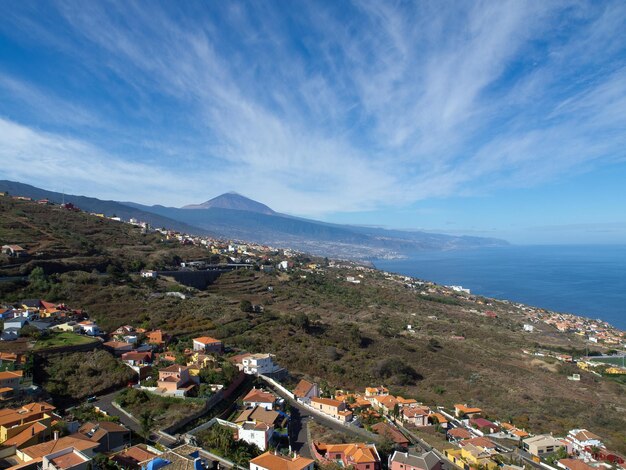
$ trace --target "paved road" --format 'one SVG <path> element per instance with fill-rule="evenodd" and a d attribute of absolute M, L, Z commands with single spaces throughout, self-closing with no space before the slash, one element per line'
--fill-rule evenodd
<path fill-rule="evenodd" d="M 307 429 L 308 424 L 312 419 L 311 414 L 307 411 L 301 410 L 298 408 L 292 408 L 289 429 L 289 441 L 293 451 L 307 458 L 313 458 L 311 452 Z"/>
<path fill-rule="evenodd" d="M 113 402 L 120 391 L 101 396 L 94 402 L 92 404 L 108 414 L 112 416 L 119 417 L 121 423 L 138 434 L 141 434 L 141 427 L 138 422 L 130 418 L 113 406 L 112 402 Z"/>
<path fill-rule="evenodd" d="M 91 403 L 109 415 L 118 417 L 121 423 L 137 434 L 142 435 L 141 426 L 137 420 L 131 418 L 113 405 L 113 402 L 121 390 L 105 395 L 101 395 L 95 402 Z M 177 442 L 153 431 L 150 436 L 150 440 L 169 446 L 173 445 Z"/>
<path fill-rule="evenodd" d="M 292 412 L 291 416 L 292 426 L 295 434 L 290 434 L 290 439 L 292 435 L 297 435 L 297 441 L 291 443 L 295 451 L 295 445 L 299 445 L 301 449 L 306 446 L 307 442 L 306 437 L 302 431 L 307 429 L 302 423 L 306 418 L 306 421 L 313 420 L 332 430 L 353 435 L 360 441 L 378 442 L 382 439 L 378 435 L 371 433 L 364 429 L 353 426 L 347 426 L 337 422 L 331 418 L 326 418 L 318 414 L 313 412 L 303 405 L 290 397 L 277 388 L 273 387 L 271 383 L 266 382 L 266 385 L 285 400 L 291 406 Z"/>

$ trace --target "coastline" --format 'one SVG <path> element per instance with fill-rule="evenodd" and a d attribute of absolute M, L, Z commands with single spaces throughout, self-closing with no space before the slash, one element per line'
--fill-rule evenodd
<path fill-rule="evenodd" d="M 626 246 L 547 246 L 543 245 L 527 246 L 510 245 L 512 247 L 440 252 L 427 252 L 415 253 L 404 259 L 379 259 L 371 261 L 377 269 L 423 280 L 428 280 L 442 286 L 462 286 L 470 289 L 472 294 L 487 298 L 526 306 L 551 312 L 555 314 L 570 315 L 590 321 L 606 322 L 616 329 L 626 332 L 626 310 L 621 306 L 626 305 L 626 281 L 621 274 L 626 268 Z"/>

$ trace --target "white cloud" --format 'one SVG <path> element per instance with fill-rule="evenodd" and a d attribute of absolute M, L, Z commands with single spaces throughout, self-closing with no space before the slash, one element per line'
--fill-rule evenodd
<path fill-rule="evenodd" d="M 626 41 L 618 32 L 626 11 L 621 3 L 571 5 L 558 2 L 488 2 L 399 5 L 364 0 L 345 13 L 334 4 L 306 5 L 300 15 L 259 4 L 192 4 L 145 8 L 140 4 L 58 3 L 62 35 L 56 46 L 69 57 L 79 58 L 92 75 L 103 80 L 105 92 L 115 86 L 104 78 L 112 74 L 137 94 L 138 116 L 145 116 L 155 130 L 142 129 L 140 146 L 151 157 L 96 148 L 87 136 L 59 136 L 3 121 L 6 130 L 29 135 L 35 143 L 11 135 L 0 140 L 3 157 L 23 161 L 12 153 L 18 144 L 29 149 L 32 164 L 22 174 L 56 174 L 90 183 L 103 161 L 115 163 L 101 169 L 116 185 L 117 199 L 130 199 L 129 186 L 142 202 L 194 203 L 231 188 L 267 203 L 279 211 L 310 215 L 404 205 L 423 199 L 489 190 L 500 186 L 531 185 L 624 156 L 626 78 L 619 59 Z M 5 77 L 4 86 L 19 90 L 27 104 L 61 116 L 75 113 L 75 125 L 93 117 L 40 96 Z M 64 173 L 61 147 L 69 149 L 74 160 L 84 151 L 96 171 L 76 169 Z M 154 124 L 159 116 L 173 111 L 186 118 L 171 132 Z M 168 172 L 185 182 L 185 194 L 159 186 Z M 54 42 L 54 25 L 39 22 L 34 33 Z M 128 140 L 131 132 L 114 129 L 110 139 Z M 17 31 L 34 20 L 12 18 Z M 66 40 L 71 31 L 78 40 Z"/>

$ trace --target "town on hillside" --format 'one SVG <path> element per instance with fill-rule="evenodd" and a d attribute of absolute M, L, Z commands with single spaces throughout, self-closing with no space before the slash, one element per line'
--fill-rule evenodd
<path fill-rule="evenodd" d="M 593 470 L 626 469 L 626 458 L 591 429 L 577 428 L 560 435 L 542 433 L 475 405 L 471 396 L 452 406 L 397 394 L 390 384 L 375 383 L 358 390 L 317 377 L 302 376 L 284 366 L 285 358 L 265 350 L 238 347 L 214 335 L 208 326 L 202 334 L 190 335 L 133 322 L 109 329 L 101 326 L 84 307 L 34 297 L 0 304 L 0 317 L 3 322 L 0 345 L 0 464 L 3 469 L 180 469 L 229 468 L 259 470 L 301 470 L 351 468 L 358 470 L 535 470 Z M 295 273 L 299 276 L 321 275 L 336 279 L 348 288 L 357 290 L 375 275 L 424 297 L 462 299 L 468 303 L 467 316 L 490 320 L 513 312 L 525 318 L 517 333 L 529 336 L 544 328 L 582 337 L 592 346 L 602 346 L 605 356 L 575 355 L 539 348 L 523 351 L 530 357 L 547 357 L 574 365 L 577 372 L 562 380 L 574 383 L 586 375 L 601 378 L 626 376 L 626 369 L 607 350 L 625 348 L 626 335 L 604 322 L 549 311 L 520 304 L 476 296 L 459 286 L 444 286 L 391 273 L 381 273 L 368 266 L 348 261 L 311 259 L 298 252 L 232 240 L 220 240 L 153 228 L 141 221 L 113 218 L 116 222 L 130 224 L 143 233 L 158 233 L 165 240 L 206 249 L 206 258 L 181 260 L 165 269 L 141 269 L 132 274 L 148 283 L 167 277 L 192 287 L 210 284 L 218 276 L 229 271 L 254 270 L 265 274 Z M 2 239 L 2 256 L 15 265 L 38 255 L 28 244 Z M 240 308 L 252 315 L 263 315 L 264 306 L 242 301 Z M 183 303 L 190 292 L 174 289 L 163 294 Z M 49 201 L 31 201 L 12 195 L 23 203 L 49 205 Z M 402 335 L 415 335 L 414 325 L 406 324 Z M 61 210 L 81 211 L 65 203 Z M 62 384 L 58 376 L 72 378 Z M 464 342 L 462 333 L 452 339 Z M 28 280 L 37 283 L 37 273 Z"/>

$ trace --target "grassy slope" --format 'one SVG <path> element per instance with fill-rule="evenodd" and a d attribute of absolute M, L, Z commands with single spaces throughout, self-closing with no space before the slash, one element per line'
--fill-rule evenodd
<path fill-rule="evenodd" d="M 479 316 L 467 310 L 484 306 L 452 300 L 450 304 L 423 297 L 383 278 L 382 274 L 367 276 L 359 286 L 343 282 L 347 273 L 331 271 L 325 276 L 300 273 L 279 276 L 256 273 L 232 273 L 221 278 L 214 286 L 186 301 L 151 296 L 151 292 L 169 290 L 172 284 L 163 279 L 154 285 L 136 278 L 114 282 L 94 274 L 74 272 L 56 276 L 57 293 L 72 306 L 83 307 L 107 329 L 129 322 L 150 327 L 160 327 L 179 335 L 209 334 L 225 339 L 227 343 L 250 350 L 276 353 L 281 363 L 296 375 L 302 374 L 340 388 L 358 388 L 379 383 L 392 384 L 392 391 L 420 399 L 427 403 L 449 405 L 461 401 L 482 407 L 488 416 L 508 419 L 535 432 L 546 431 L 561 433 L 573 427 L 586 427 L 603 436 L 613 448 L 626 451 L 624 432 L 626 428 L 626 386 L 585 373 L 579 383 L 567 381 L 571 367 L 531 358 L 520 351 L 538 345 L 555 348 L 585 348 L 579 337 L 563 335 L 544 325 L 532 334 L 520 331 L 524 319 L 504 304 L 498 303 L 487 307 L 500 315 L 497 319 Z M 31 244 L 55 243 L 61 246 L 72 245 L 66 263 L 73 263 L 76 257 L 105 257 L 108 262 L 120 258 L 124 264 L 177 254 L 182 257 L 198 257 L 198 249 L 162 245 L 155 237 L 141 235 L 128 226 L 79 214 L 82 222 L 48 227 L 45 235 L 37 230 L 57 209 L 11 205 L 9 218 L 0 220 L 1 241 Z M 403 386 L 407 381 L 386 364 L 391 359 L 396 365 L 409 366 L 424 378 Z M 243 298 L 265 305 L 265 314 L 250 314 L 239 311 L 239 303 Z M 88 255 L 74 245 L 81 237 L 95 244 L 96 254 Z M 10 292 L 0 293 L 0 300 L 36 294 L 14 286 Z M 297 327 L 299 314 L 306 314 L 312 323 L 308 328 Z M 28 232 L 31 241 L 21 241 L 16 234 Z M 416 334 L 405 333 L 406 324 L 414 325 Z M 463 334 L 466 340 L 452 339 Z"/>

